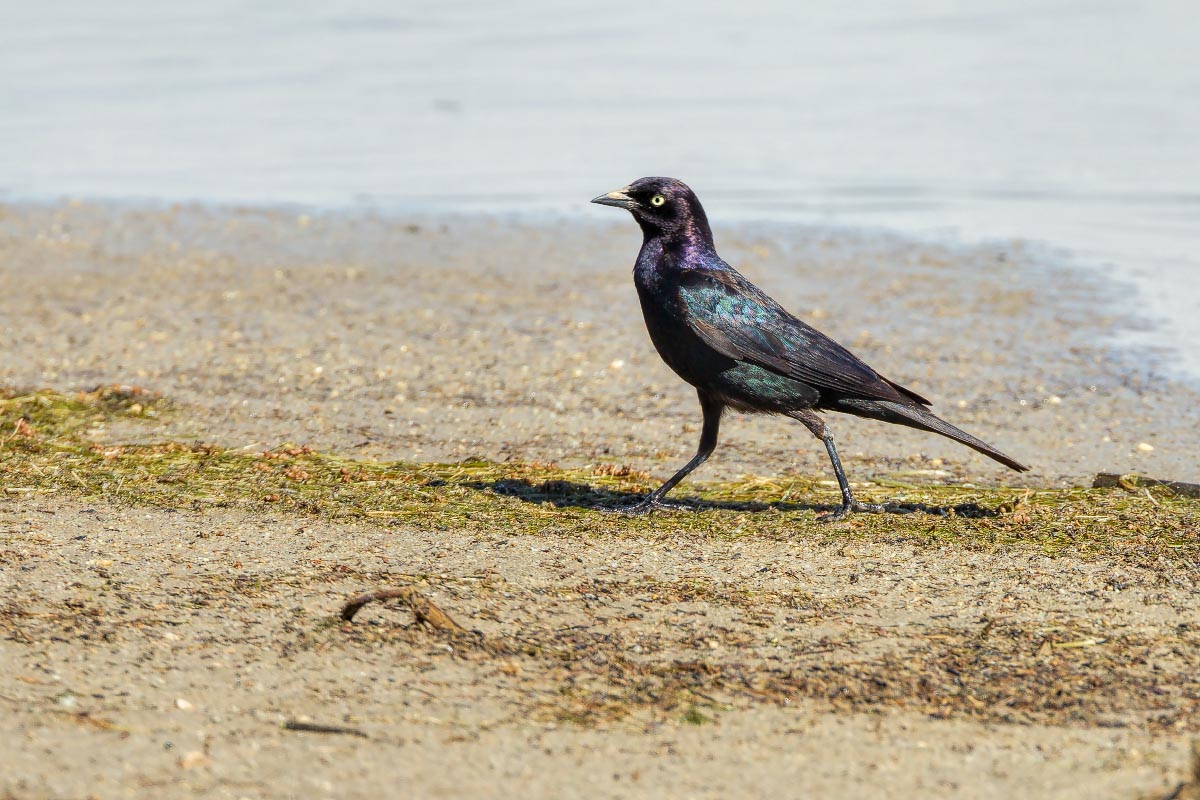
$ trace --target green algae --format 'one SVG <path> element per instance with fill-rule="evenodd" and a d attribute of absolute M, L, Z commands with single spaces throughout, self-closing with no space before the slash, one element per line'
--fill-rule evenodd
<path fill-rule="evenodd" d="M 106 424 L 118 419 L 138 419 L 147 429 L 143 440 L 153 439 L 155 421 L 174 412 L 171 403 L 144 390 L 108 387 L 73 395 L 49 391 L 0 393 L 0 483 L 6 496 L 67 493 L 92 499 L 179 509 L 235 507 L 333 519 L 366 519 L 384 525 L 490 530 L 514 536 L 546 534 L 586 537 L 714 537 L 833 543 L 849 539 L 977 549 L 1030 548 L 1052 555 L 1162 560 L 1195 566 L 1200 556 L 1200 501 L 1157 487 L 1019 489 L 910 484 L 881 479 L 855 488 L 861 500 L 889 503 L 894 513 L 855 516 L 846 522 L 824 523 L 818 517 L 837 503 L 836 489 L 820 479 L 803 476 L 756 477 L 721 483 L 693 483 L 676 491 L 678 508 L 641 517 L 616 512 L 658 484 L 651 476 L 617 464 L 571 470 L 534 462 L 420 463 L 358 460 L 288 444 L 255 453 L 199 443 L 112 444 L 96 440 Z"/>

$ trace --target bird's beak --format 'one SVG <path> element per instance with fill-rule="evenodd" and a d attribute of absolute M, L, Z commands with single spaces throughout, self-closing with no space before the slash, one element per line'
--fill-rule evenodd
<path fill-rule="evenodd" d="M 636 205 L 636 201 L 628 195 L 629 186 L 598 196 L 590 201 L 593 203 L 629 209 Z"/>

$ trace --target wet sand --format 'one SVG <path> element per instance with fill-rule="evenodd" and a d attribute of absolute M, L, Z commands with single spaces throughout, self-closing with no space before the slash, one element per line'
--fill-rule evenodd
<path fill-rule="evenodd" d="M 283 797 L 456 796 L 520 792 L 531 797 L 871 796 L 882 785 L 896 798 L 950 791 L 973 797 L 1134 797 L 1165 793 L 1185 775 L 1188 720 L 1172 727 L 1170 707 L 1195 694 L 1196 572 L 1168 565 L 1050 558 L 1026 551 L 982 553 L 882 542 L 795 547 L 786 541 L 713 540 L 669 525 L 654 539 L 511 538 L 504 531 L 325 522 L 266 511 L 145 509 L 57 496 L 6 495 L 0 502 L 4 591 L 0 740 L 0 791 L 15 797 Z M 643 330 L 629 273 L 638 242 L 633 225 L 465 218 L 439 220 L 191 208 L 129 209 L 84 205 L 0 208 L 0 321 L 6 346 L 0 384 L 78 389 L 109 383 L 138 384 L 173 398 L 177 410 L 152 434 L 259 449 L 288 441 L 365 458 L 542 460 L 569 465 L 619 463 L 665 476 L 693 452 L 699 421 L 693 394 L 658 361 Z M 1113 352 L 1107 338 L 1128 321 L 1112 310 L 1113 289 L 1063 267 L 1052 254 L 1014 243 L 969 247 L 916 243 L 885 234 L 782 227 L 717 231 L 722 254 L 781 301 L 854 349 L 881 372 L 931 398 L 944 416 L 1035 466 L 1019 477 L 944 439 L 834 416 L 851 479 L 921 472 L 921 479 L 1040 486 L 1085 484 L 1101 469 L 1195 481 L 1196 390 L 1160 377 L 1137 354 Z M 838 663 L 870 685 L 891 665 L 922 664 L 938 641 L 974 641 L 995 628 L 1082 704 L 1044 718 L 944 719 L 897 703 L 867 713 L 851 702 L 732 703 L 712 720 L 646 713 L 596 728 L 557 723 L 528 710 L 563 696 L 565 673 L 551 661 L 472 657 L 400 624 L 400 612 L 372 608 L 340 644 L 317 631 L 349 593 L 419 574 L 431 597 L 487 632 L 586 630 L 580 657 L 603 660 L 632 647 L 720 666 L 735 654 L 812 669 Z M 716 457 L 695 478 L 828 472 L 823 450 L 798 426 L 777 419 L 731 417 Z M 357 727 L 370 738 L 283 732 L 279 723 L 298 718 Z M 1070 682 L 1073 667 L 1090 659 L 1121 678 L 1103 692 Z M 772 593 L 804 591 L 784 607 L 727 600 L 730 586 Z M 1103 662 L 1107 635 L 1141 643 L 1137 663 Z M 1161 684 L 1164 721 L 1150 724 L 1143 705 Z M 147 435 L 144 426 L 109 427 L 112 441 Z M 705 599 L 679 589 L 699 581 L 720 588 Z M 1079 648 L 1038 647 L 1050 635 Z"/>

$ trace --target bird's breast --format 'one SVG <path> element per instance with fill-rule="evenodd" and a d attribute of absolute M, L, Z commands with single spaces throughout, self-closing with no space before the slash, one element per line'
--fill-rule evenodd
<path fill-rule="evenodd" d="M 663 361 L 684 380 L 700 388 L 705 388 L 723 372 L 734 366 L 736 362 L 714 350 L 698 336 L 687 322 L 686 309 L 680 308 L 677 293 L 669 290 L 663 281 L 638 281 L 636 283 L 647 330 L 656 349 Z"/>

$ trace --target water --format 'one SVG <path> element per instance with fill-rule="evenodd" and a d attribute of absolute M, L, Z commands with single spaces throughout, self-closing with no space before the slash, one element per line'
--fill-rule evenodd
<path fill-rule="evenodd" d="M 719 5 L 700 2 L 492 3 L 473 0 L 424 4 L 364 0 L 352 3 L 248 2 L 165 3 L 139 0 L 101 4 L 0 0 L 0 195 L 12 199 L 76 196 L 354 207 L 548 210 L 591 216 L 585 200 L 644 174 L 675 174 L 697 187 L 715 219 L 758 218 L 890 227 L 920 235 L 1042 239 L 1130 284 L 1129 308 L 1158 323 L 1146 341 L 1163 349 L 1162 367 L 1200 375 L 1200 73 L 1200 10 L 1192 0 L 1085 2 L 1058 1 L 797 3 L 762 0 Z"/>

